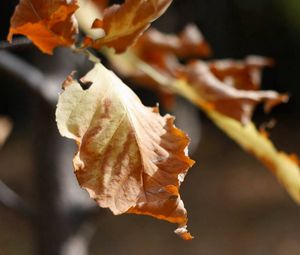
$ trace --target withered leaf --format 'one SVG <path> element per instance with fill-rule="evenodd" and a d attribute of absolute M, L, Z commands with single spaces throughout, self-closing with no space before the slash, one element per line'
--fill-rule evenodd
<path fill-rule="evenodd" d="M 81 82 L 93 82 L 87 90 L 83 90 L 77 81 L 69 79 L 65 84 L 65 91 L 60 95 L 56 113 L 57 124 L 61 135 L 76 140 L 79 148 L 74 160 L 75 173 L 80 184 L 100 206 L 109 208 L 114 214 L 131 213 L 150 215 L 160 219 L 179 224 L 177 233 L 187 240 L 192 238 L 186 229 L 187 214 L 179 194 L 179 186 L 193 161 L 186 155 L 186 150 L 189 140 L 186 134 L 173 125 L 174 118 L 169 115 L 163 117 L 159 115 L 158 108 L 145 107 L 134 93 L 113 73 L 100 64 L 96 64 L 94 68 L 83 78 Z"/>
<path fill-rule="evenodd" d="M 113 5 L 105 9 L 103 15 L 103 19 L 96 19 L 93 24 L 93 28 L 98 29 L 103 29 L 106 35 L 93 41 L 88 42 L 95 48 L 99 49 L 103 46 L 113 47 L 117 53 L 125 51 L 127 47 L 134 43 L 139 36 L 150 26 L 150 23 L 162 15 L 171 3 L 173 0 L 126 0 L 122 5 Z"/>
<path fill-rule="evenodd" d="M 211 49 L 199 30 L 194 24 L 188 24 L 179 35 L 162 33 L 155 29 L 150 29 L 145 33 L 141 37 L 133 48 L 134 53 L 141 59 L 156 69 L 164 75 L 176 77 L 177 70 L 181 65 L 177 58 L 204 57 L 211 55 Z M 137 72 L 132 72 L 128 75 L 137 79 L 142 80 L 142 77 L 147 82 L 148 78 Z M 154 85 L 156 83 L 152 81 Z"/>
<path fill-rule="evenodd" d="M 210 52 L 210 48 L 197 29 L 194 25 L 188 25 L 179 36 L 173 35 L 167 35 L 152 29 L 147 32 L 140 38 L 133 51 L 140 59 L 163 76 L 170 81 L 162 84 L 158 81 L 139 69 L 131 67 L 119 58 L 111 57 L 111 62 L 114 66 L 122 75 L 133 79 L 139 83 L 147 85 L 157 91 L 162 99 L 169 98 L 174 89 L 172 86 L 166 86 L 166 83 L 173 84 L 180 80 L 190 85 L 194 93 L 199 95 L 203 101 L 212 108 L 220 112 L 245 124 L 251 119 L 254 110 L 257 104 L 263 102 L 267 113 L 272 107 L 280 103 L 288 101 L 288 97 L 272 91 L 258 91 L 260 85 L 262 68 L 271 65 L 272 61 L 269 59 L 256 56 L 249 56 L 243 61 L 229 60 L 207 61 L 191 61 L 187 64 L 180 63 L 178 59 L 195 55 L 201 56 L 205 56 Z M 182 38 L 199 38 L 190 41 Z M 178 90 L 186 89 L 182 87 Z"/>
<path fill-rule="evenodd" d="M 183 67 L 181 71 L 181 75 L 193 88 L 211 107 L 219 112 L 237 120 L 245 124 L 251 120 L 253 112 L 257 104 L 264 101 L 266 110 L 270 110 L 271 107 L 279 103 L 286 102 L 288 99 L 287 95 L 282 95 L 273 91 L 261 91 L 237 89 L 233 86 L 229 86 L 221 80 L 216 77 L 205 62 L 201 61 L 193 61 L 193 62 Z"/>
<path fill-rule="evenodd" d="M 212 73 L 219 79 L 223 81 L 226 85 L 232 86 L 238 89 L 247 90 L 256 90 L 260 89 L 261 80 L 262 74 L 262 69 L 265 67 L 270 67 L 274 64 L 272 59 L 259 56 L 249 56 L 242 60 L 235 60 L 231 59 L 217 60 L 209 61 L 208 64 Z"/>
<path fill-rule="evenodd" d="M 10 42 L 14 34 L 21 34 L 26 36 L 44 53 L 52 54 L 54 48 L 58 46 L 71 46 L 74 42 L 74 37 L 77 32 L 77 23 L 73 16 L 74 13 L 78 7 L 75 0 L 72 0 L 70 4 L 65 0 L 54 0 L 50 1 L 42 0 L 21 0 L 17 6 L 11 20 L 10 30 L 7 38 Z"/>
<path fill-rule="evenodd" d="M 166 34 L 152 28 L 142 35 L 138 41 L 135 47 L 135 51 L 143 51 L 137 54 L 143 58 L 148 52 L 150 54 L 158 51 L 161 54 L 168 53 L 170 52 L 181 58 L 196 57 L 206 57 L 210 55 L 211 51 L 210 47 L 204 38 L 199 30 L 196 25 L 192 24 L 188 24 L 179 35 L 171 34 Z"/>
<path fill-rule="evenodd" d="M 145 83 L 151 88 L 159 91 L 162 96 L 166 93 L 176 93 L 176 91 L 185 94 L 187 89 L 197 97 L 209 107 L 219 112 L 237 120 L 244 124 L 250 121 L 254 110 L 258 104 L 263 102 L 267 113 L 273 107 L 277 104 L 288 101 L 288 96 L 272 91 L 259 91 L 261 66 L 263 65 L 265 60 L 252 57 L 245 61 L 222 60 L 217 62 L 193 61 L 185 65 L 179 63 L 175 55 L 171 53 L 161 54 L 157 51 L 153 53 L 149 53 L 146 58 L 144 54 L 141 57 L 145 64 L 142 71 L 138 64 L 136 67 L 132 66 L 135 61 L 125 55 L 119 57 L 111 55 L 110 59 L 113 66 L 125 76 L 132 78 L 138 82 Z M 155 70 L 156 79 L 153 79 L 153 70 Z M 161 75 L 163 79 L 159 78 Z"/>

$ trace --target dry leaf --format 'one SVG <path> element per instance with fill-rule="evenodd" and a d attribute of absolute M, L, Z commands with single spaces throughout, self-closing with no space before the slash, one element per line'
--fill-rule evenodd
<path fill-rule="evenodd" d="M 150 29 L 146 33 L 142 35 L 133 49 L 134 53 L 141 59 L 152 66 L 163 74 L 172 77 L 176 77 L 177 69 L 181 68 L 181 65 L 177 58 L 202 57 L 208 57 L 211 53 L 210 47 L 203 37 L 201 33 L 194 24 L 188 24 L 179 35 L 162 33 L 154 29 Z M 130 76 L 141 80 L 142 75 L 136 72 L 131 72 Z M 144 77 L 144 81 L 148 79 Z"/>
<path fill-rule="evenodd" d="M 83 78 L 82 82 L 93 83 L 87 90 L 83 90 L 77 81 L 68 80 L 65 90 L 61 95 L 58 103 L 56 115 L 58 127 L 61 135 L 76 140 L 79 150 L 74 159 L 75 173 L 80 184 L 101 207 L 109 207 L 114 214 L 130 213 L 145 214 L 179 224 L 179 228 L 176 232 L 186 239 L 192 238 L 186 229 L 187 214 L 179 194 L 179 186 L 193 161 L 188 157 L 186 148 L 189 142 L 187 135 L 182 131 L 176 128 L 173 123 L 174 119 L 171 115 L 160 116 L 157 108 L 145 107 L 134 93 L 116 76 L 100 64 L 96 64 L 94 68 Z"/>
<path fill-rule="evenodd" d="M 256 90 L 260 89 L 261 80 L 262 76 L 262 69 L 266 67 L 270 67 L 274 64 L 273 60 L 268 58 L 257 56 L 247 56 L 243 61 L 237 60 L 228 59 L 220 60 L 216 60 L 208 62 L 211 71 L 217 78 L 221 80 L 226 84 L 234 87 L 238 89 L 247 90 Z"/>
<path fill-rule="evenodd" d="M 125 51 L 127 47 L 133 44 L 136 40 L 150 25 L 150 23 L 162 15 L 171 3 L 173 0 L 127 0 L 121 5 L 113 5 L 105 9 L 103 15 L 103 19 L 96 19 L 93 25 L 93 29 L 103 29 L 105 33 L 104 37 L 99 38 L 94 41 L 90 40 L 86 40 L 87 44 L 99 50 L 103 46 L 113 47 L 117 53 Z"/>
<path fill-rule="evenodd" d="M 77 23 L 73 16 L 74 13 L 78 7 L 74 0 L 67 4 L 67 0 L 54 0 L 50 1 L 42 0 L 21 0 L 16 8 L 11 20 L 10 30 L 7 38 L 10 42 L 14 34 L 21 34 L 27 36 L 39 49 L 45 53 L 52 54 L 54 48 L 58 46 L 71 46 L 74 42 L 74 37 L 77 32 Z"/>
<path fill-rule="evenodd" d="M 134 51 L 142 51 L 137 54 L 143 59 L 148 57 L 146 55 L 157 52 L 157 51 L 161 54 L 169 53 L 170 52 L 181 58 L 196 57 L 206 57 L 210 55 L 211 51 L 210 47 L 204 38 L 199 30 L 196 25 L 192 24 L 188 24 L 179 35 L 171 34 L 166 34 L 162 33 L 155 29 L 150 29 L 144 34 L 141 37 L 138 41 Z"/>
<path fill-rule="evenodd" d="M 160 73 L 160 75 L 169 80 L 163 84 L 138 68 L 134 68 L 125 61 L 115 57 L 111 54 L 110 60 L 113 65 L 123 76 L 128 77 L 155 90 L 163 101 L 168 103 L 170 97 L 178 88 L 174 89 L 170 84 L 176 83 L 176 80 L 183 80 L 185 84 L 190 84 L 193 92 L 198 95 L 207 106 L 241 122 L 244 124 L 250 121 L 254 110 L 257 104 L 264 102 L 266 112 L 276 105 L 287 101 L 288 97 L 272 91 L 257 91 L 260 85 L 262 68 L 273 64 L 270 59 L 254 56 L 249 56 L 244 61 L 224 60 L 203 62 L 205 61 L 193 61 L 185 65 L 179 62 L 178 58 L 186 58 L 194 55 L 203 56 L 207 56 L 210 52 L 210 48 L 200 33 L 194 25 L 188 25 L 179 36 L 173 35 L 167 35 L 152 29 L 147 32 L 140 38 L 133 51 L 138 57 L 152 68 Z M 129 54 L 123 56 L 123 58 L 127 58 Z M 129 58 L 128 62 L 135 61 Z M 169 86 L 165 84 L 169 82 Z"/>
<path fill-rule="evenodd" d="M 162 54 L 158 51 L 151 54 L 151 57 L 147 58 L 143 55 L 144 64 L 140 65 L 145 67 L 143 71 L 139 66 L 134 66 L 134 62 L 139 62 L 128 54 L 119 57 L 109 53 L 110 61 L 113 65 L 123 76 L 131 78 L 140 83 L 144 84 L 158 92 L 159 95 L 174 93 L 183 93 L 187 90 L 192 93 L 210 108 L 237 120 L 245 124 L 250 121 L 255 108 L 259 103 L 264 102 L 267 113 L 273 107 L 277 104 L 288 101 L 288 96 L 272 91 L 258 91 L 256 87 L 259 87 L 258 78 L 254 73 L 258 67 L 253 66 L 239 70 L 237 67 L 233 70 L 227 70 L 226 76 L 221 72 L 221 68 L 216 69 L 217 64 L 209 63 L 202 61 L 194 61 L 186 65 L 180 64 L 173 54 Z M 225 79 L 229 77 L 238 86 L 230 85 Z M 212 70 L 212 69 L 224 78 L 225 80 L 219 79 Z M 252 86 L 256 86 L 255 90 L 248 90 Z M 151 73 L 155 73 L 156 79 Z M 252 72 L 255 77 L 250 76 Z M 164 78 L 157 79 L 157 76 Z M 240 86 L 246 89 L 239 89 Z M 188 83 L 188 87 L 183 85 Z M 227 62 L 225 60 L 219 62 Z M 251 82 L 249 86 L 248 81 Z"/>
<path fill-rule="evenodd" d="M 219 112 L 237 120 L 245 124 L 251 120 L 254 109 L 258 103 L 265 102 L 265 106 L 267 110 L 279 103 L 286 102 L 288 99 L 287 95 L 282 95 L 276 92 L 272 91 L 239 90 L 232 86 L 230 86 L 217 78 L 206 63 L 202 61 L 195 61 L 182 68 L 181 73 L 181 77 L 186 80 L 188 84 L 190 84 L 197 94 L 203 99 L 214 109 Z"/>

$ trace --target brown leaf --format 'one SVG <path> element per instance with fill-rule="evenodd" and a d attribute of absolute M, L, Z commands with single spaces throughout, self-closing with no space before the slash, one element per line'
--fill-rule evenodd
<path fill-rule="evenodd" d="M 118 54 L 126 50 L 128 46 L 132 45 L 136 40 L 150 25 L 150 23 L 162 15 L 171 3 L 173 0 L 127 0 L 121 5 L 114 5 L 107 8 L 104 11 L 102 20 L 98 19 L 93 23 L 93 28 L 98 29 L 103 29 L 105 32 L 105 37 L 99 38 L 92 42 L 91 46 L 99 50 L 103 46 L 113 47 Z"/>
<path fill-rule="evenodd" d="M 145 83 L 160 94 L 169 93 L 193 93 L 208 107 L 237 120 L 244 124 L 250 121 L 256 105 L 263 102 L 266 113 L 277 104 L 288 101 L 288 96 L 272 91 L 258 91 L 260 84 L 260 73 L 263 66 L 271 64 L 270 60 L 259 57 L 249 57 L 244 61 L 225 60 L 205 62 L 203 61 L 193 61 L 185 65 L 179 63 L 174 53 L 166 53 L 160 54 L 159 48 L 156 52 L 153 48 L 152 53 L 141 54 L 143 62 L 134 67 L 132 63 L 139 62 L 128 54 L 119 57 L 111 55 L 110 60 L 114 67 L 124 76 L 131 78 L 140 83 Z M 155 73 L 156 79 L 153 79 L 153 73 Z M 137 51 L 138 55 L 141 52 Z"/>
<path fill-rule="evenodd" d="M 210 47 L 203 37 L 201 33 L 194 24 L 188 24 L 179 35 L 162 33 L 154 29 L 150 29 L 143 35 L 141 37 L 133 49 L 135 53 L 144 61 L 149 64 L 163 74 L 172 77 L 176 77 L 177 69 L 181 68 L 181 65 L 177 58 L 202 57 L 208 57 L 211 53 Z M 130 76 L 141 80 L 142 74 L 135 72 L 130 73 Z M 148 77 L 143 79 L 147 82 Z"/>
<path fill-rule="evenodd" d="M 261 80 L 262 74 L 262 69 L 265 67 L 271 67 L 273 64 L 273 60 L 268 58 L 257 56 L 247 56 L 244 61 L 230 59 L 210 61 L 208 64 L 210 68 L 212 73 L 219 79 L 223 81 L 224 83 L 234 87 L 238 89 L 247 90 L 256 90 L 260 89 Z"/>
<path fill-rule="evenodd" d="M 254 109 L 258 103 L 264 102 L 265 110 L 268 113 L 275 105 L 288 101 L 288 96 L 279 94 L 272 91 L 256 91 L 260 88 L 262 68 L 266 66 L 270 66 L 274 63 L 271 59 L 255 56 L 249 56 L 243 61 L 229 60 L 229 59 L 214 61 L 191 61 L 186 65 L 179 62 L 178 58 L 194 56 L 192 55 L 207 56 L 210 52 L 210 48 L 197 29 L 194 25 L 188 25 L 186 29 L 178 36 L 164 34 L 152 29 L 145 33 L 140 39 L 134 49 L 134 53 L 143 61 L 152 68 L 159 72 L 164 77 L 169 80 L 169 84 L 176 83 L 176 80 L 183 80 L 188 84 L 190 84 L 195 93 L 199 95 L 208 106 L 230 117 L 238 120 L 245 124 L 251 119 Z M 134 79 L 139 82 L 147 83 L 151 87 L 163 95 L 166 90 L 168 93 L 176 91 L 170 86 L 165 86 L 166 82 L 163 84 L 152 78 L 147 74 L 135 68 L 123 68 L 125 65 L 124 61 L 115 61 L 111 58 L 113 64 L 123 75 Z M 198 38 L 198 40 L 186 40 L 181 38 Z"/>
<path fill-rule="evenodd" d="M 147 54 L 151 54 L 159 51 L 159 54 L 172 53 L 177 57 L 181 58 L 198 57 L 206 57 L 210 55 L 211 51 L 210 47 L 206 41 L 197 27 L 193 24 L 188 24 L 179 35 L 171 34 L 166 34 L 162 33 L 155 29 L 151 29 L 144 34 L 138 41 L 135 50 L 139 52 L 138 54 L 142 59 L 147 58 Z"/>
<path fill-rule="evenodd" d="M 11 24 L 8 36 L 8 40 L 11 41 L 14 34 L 21 34 L 27 36 L 39 49 L 45 53 L 52 54 L 54 48 L 58 46 L 71 46 L 74 42 L 74 37 L 77 32 L 77 24 L 73 16 L 74 13 L 78 7 L 74 0 L 69 5 L 66 0 L 54 0 L 50 1 L 42 0 L 21 0 L 16 8 L 11 20 Z"/>
<path fill-rule="evenodd" d="M 76 140 L 79 150 L 74 159 L 75 173 L 80 184 L 100 206 L 110 208 L 114 214 L 131 213 L 150 215 L 157 218 L 179 224 L 178 234 L 187 239 L 192 239 L 191 235 L 186 231 L 187 214 L 179 194 L 179 186 L 193 161 L 186 154 L 186 148 L 189 142 L 187 135 L 182 131 L 176 128 L 173 123 L 174 119 L 170 114 L 163 117 L 159 115 L 158 108 L 145 107 L 134 93 L 112 73 L 100 64 L 96 64 L 94 68 L 81 80 L 85 82 L 93 82 L 89 89 L 83 90 L 77 81 L 68 81 L 68 85 L 60 97 L 56 112 L 58 128 L 63 136 Z"/>
<path fill-rule="evenodd" d="M 181 77 L 187 81 L 200 96 L 203 99 L 213 108 L 219 112 L 225 115 L 235 119 L 245 124 L 249 122 L 255 108 L 258 103 L 264 102 L 267 109 L 279 103 L 285 102 L 289 99 L 286 95 L 282 95 L 273 91 L 263 91 L 239 90 L 232 86 L 230 86 L 217 78 L 206 63 L 202 61 L 194 61 L 181 69 Z"/>

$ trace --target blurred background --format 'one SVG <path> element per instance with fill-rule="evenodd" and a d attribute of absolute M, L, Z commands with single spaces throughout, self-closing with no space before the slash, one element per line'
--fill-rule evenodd
<path fill-rule="evenodd" d="M 172 112 L 176 115 L 177 125 L 186 131 L 192 139 L 191 157 L 197 162 L 190 171 L 181 187 L 181 194 L 189 215 L 189 229 L 196 238 L 190 242 L 181 241 L 173 232 L 175 225 L 144 216 L 128 215 L 114 216 L 109 211 L 97 207 L 79 187 L 73 173 L 71 161 L 76 149 L 72 141 L 60 137 L 56 128 L 54 114 L 55 106 L 61 83 L 74 68 L 83 74 L 91 66 L 84 57 L 75 55 L 67 49 L 56 49 L 54 56 L 44 55 L 29 43 L 9 48 L 4 41 L 8 32 L 9 20 L 18 1 L 14 0 L 5 0 L 0 2 L 0 34 L 1 38 L 0 51 L 0 114 L 9 117 L 13 124 L 12 133 L 0 153 L 0 254 L 18 255 L 41 254 L 57 255 L 135 254 L 242 255 L 300 255 L 300 209 L 280 186 L 275 178 L 255 159 L 243 151 L 220 131 L 197 109 L 180 98 Z M 277 147 L 285 151 L 300 154 L 300 79 L 299 75 L 300 59 L 300 2 L 296 0 L 175 0 L 170 9 L 153 25 L 166 33 L 179 32 L 187 23 L 195 22 L 213 48 L 213 59 L 232 58 L 240 59 L 250 54 L 272 57 L 276 63 L 274 68 L 265 70 L 262 88 L 291 93 L 290 103 L 278 107 L 268 116 L 259 108 L 254 117 L 257 125 L 275 118 L 278 122 L 271 132 L 271 137 Z M 154 105 L 157 99 L 153 92 L 133 86 L 146 105 Z"/>

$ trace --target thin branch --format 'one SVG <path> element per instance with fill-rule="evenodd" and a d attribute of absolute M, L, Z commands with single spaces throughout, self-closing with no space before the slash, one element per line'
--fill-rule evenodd
<path fill-rule="evenodd" d="M 32 42 L 28 39 L 24 37 L 22 37 L 14 39 L 11 43 L 7 41 L 0 41 L 0 50 L 12 49 L 16 49 L 31 46 L 32 44 Z"/>
<path fill-rule="evenodd" d="M 85 224 L 86 222 L 95 220 L 96 219 L 101 218 L 108 212 L 102 208 L 101 208 L 97 205 L 91 205 L 93 206 L 83 207 L 74 207 L 69 210 L 70 218 L 74 219 L 73 220 L 73 226 L 75 230 L 81 227 L 81 225 Z"/>
<path fill-rule="evenodd" d="M 19 214 L 21 214 L 31 219 L 33 219 L 34 213 L 33 209 L 16 193 L 11 189 L 3 182 L 0 179 L 0 204 L 7 208 L 15 211 Z"/>
<path fill-rule="evenodd" d="M 88 255 L 89 253 L 89 248 L 91 240 L 95 233 L 97 229 L 97 224 L 90 222 L 86 222 L 80 226 L 81 227 L 67 239 L 62 248 L 63 252 L 63 254 L 73 254 Z"/>
<path fill-rule="evenodd" d="M 31 90 L 40 95 L 45 101 L 49 103 L 54 104 L 57 98 L 58 90 L 58 86 L 54 84 L 44 76 L 42 72 L 22 59 L 13 54 L 6 51 L 0 51 L 0 70 L 2 69 L 4 71 L 18 79 L 19 79 L 29 86 Z"/>

